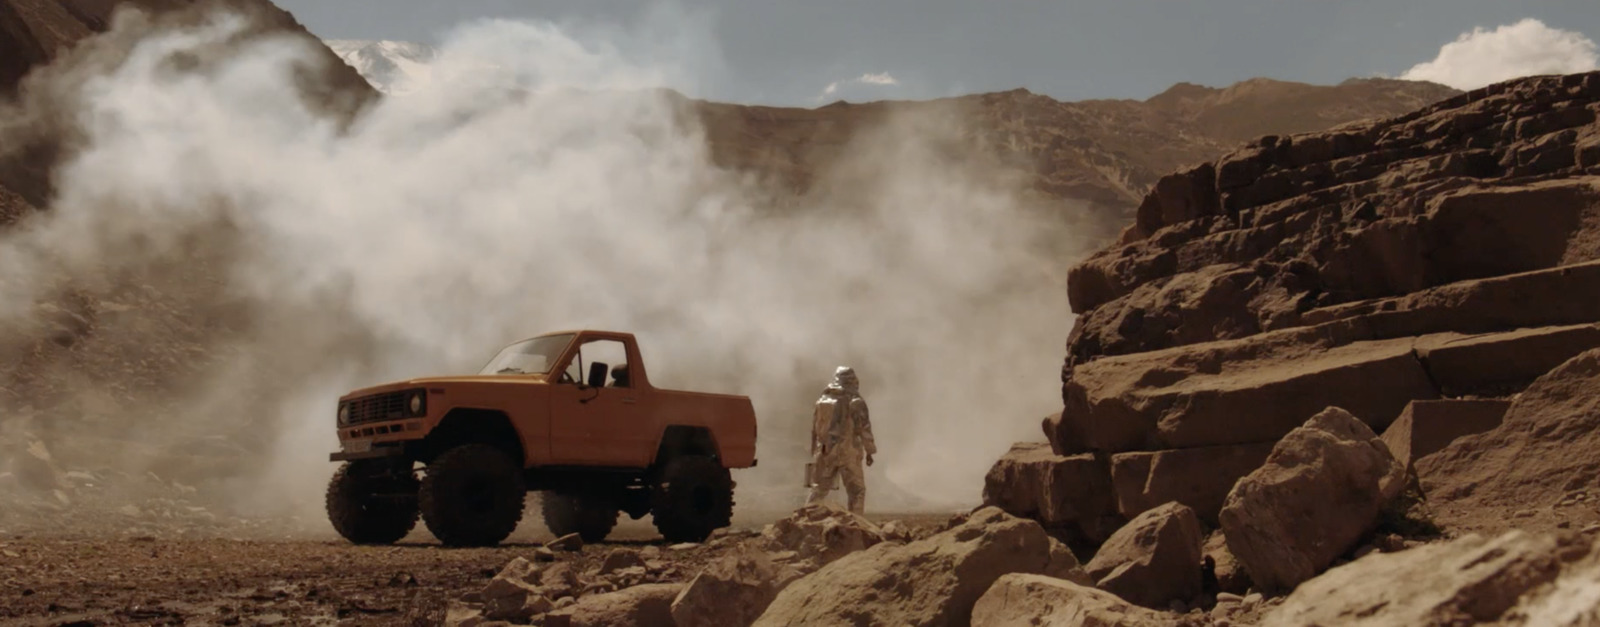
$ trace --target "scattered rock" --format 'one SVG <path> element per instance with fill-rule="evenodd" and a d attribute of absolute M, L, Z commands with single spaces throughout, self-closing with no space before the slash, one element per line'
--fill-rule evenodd
<path fill-rule="evenodd" d="M 629 568 L 637 567 L 642 568 L 646 567 L 646 563 L 637 552 L 626 549 L 615 549 L 608 553 L 599 570 L 600 575 L 608 575 Z"/>
<path fill-rule="evenodd" d="M 1181 623 L 1164 613 L 1136 606 L 1113 594 L 1069 581 L 1033 574 L 1008 574 L 999 578 L 976 602 L 972 610 L 971 623 L 972 627 L 1007 627 L 1015 625 L 1049 625 L 1095 627 L 1165 627 Z"/>
<path fill-rule="evenodd" d="M 504 567 L 484 588 L 479 595 L 484 605 L 483 617 L 490 620 L 524 621 L 532 616 L 550 610 L 551 603 L 537 586 L 529 583 L 528 579 L 539 574 L 535 565 L 524 558 L 518 557 Z"/>
<path fill-rule="evenodd" d="M 553 551 L 565 551 L 569 552 L 581 550 L 584 544 L 580 534 L 576 533 L 571 533 L 549 542 L 545 546 Z"/>
<path fill-rule="evenodd" d="M 456 601 L 451 601 L 447 607 L 444 623 L 445 627 L 480 627 L 485 621 L 483 614 L 478 608 Z"/>
<path fill-rule="evenodd" d="M 995 507 L 985 507 L 970 515 L 964 523 L 948 531 L 904 545 L 885 543 L 845 556 L 783 589 L 755 626 L 834 624 L 851 624 L 870 616 L 874 625 L 956 625 L 968 623 L 974 602 L 1001 576 L 1012 572 L 1062 575 L 1087 586 L 1090 582 L 1070 552 L 1047 535 L 1037 522 L 1012 516 Z"/>
<path fill-rule="evenodd" d="M 881 529 L 866 519 L 832 503 L 815 503 L 803 506 L 788 517 L 774 523 L 763 532 L 764 543 L 770 551 L 794 551 L 802 558 L 822 566 L 849 554 L 875 545 L 885 540 Z"/>
<path fill-rule="evenodd" d="M 572 605 L 551 611 L 546 617 L 546 623 L 553 625 L 569 625 L 573 627 L 675 627 L 670 606 L 685 586 L 681 584 L 646 584 L 612 592 L 584 597 Z"/>
<path fill-rule="evenodd" d="M 712 627 L 745 627 L 754 622 L 767 608 L 777 594 L 780 575 L 775 565 L 762 554 L 754 551 L 740 551 L 714 562 L 688 583 L 672 604 L 671 612 L 676 624 Z"/>
<path fill-rule="evenodd" d="M 1199 521 L 1191 509 L 1179 503 L 1170 503 L 1142 513 L 1110 537 L 1084 569 L 1097 587 L 1138 605 L 1155 609 L 1166 608 L 1172 601 L 1190 599 L 1201 593 L 1201 562 L 1203 537 Z"/>
<path fill-rule="evenodd" d="M 556 560 L 556 556 L 553 551 L 545 547 L 539 547 L 534 550 L 533 554 L 536 561 L 543 562 L 552 562 Z"/>
<path fill-rule="evenodd" d="M 1557 577 L 1561 571 L 1565 549 L 1554 538 L 1513 531 L 1489 540 L 1474 533 L 1453 541 L 1428 545 L 1396 553 L 1375 553 L 1304 582 L 1278 607 L 1264 616 L 1263 627 L 1319 625 L 1436 625 L 1473 624 L 1496 621 L 1528 591 Z M 1588 547 L 1576 547 L 1581 555 Z"/>
<path fill-rule="evenodd" d="M 890 521 L 879 527 L 886 540 L 891 541 L 906 542 L 913 539 L 910 529 L 903 523 L 899 521 Z"/>
<path fill-rule="evenodd" d="M 560 562 L 551 565 L 539 572 L 537 585 L 549 598 L 557 598 L 565 596 L 574 596 L 584 585 L 570 562 Z"/>
<path fill-rule="evenodd" d="M 1404 486 L 1402 471 L 1384 443 L 1362 422 L 1341 409 L 1330 406 L 1279 441 L 1263 467 L 1240 480 L 1229 495 L 1220 517 L 1228 547 L 1244 566 L 1257 586 L 1271 592 L 1287 591 L 1318 574 L 1355 546 L 1375 527 L 1381 510 Z"/>

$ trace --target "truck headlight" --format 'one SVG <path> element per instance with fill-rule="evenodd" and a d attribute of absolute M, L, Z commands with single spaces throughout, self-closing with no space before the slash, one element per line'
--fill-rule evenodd
<path fill-rule="evenodd" d="M 425 406 L 424 396 L 422 392 L 416 392 L 411 395 L 409 402 L 409 407 L 411 414 L 419 416 L 423 413 Z"/>
<path fill-rule="evenodd" d="M 349 420 L 349 406 L 346 404 L 341 404 L 338 410 L 337 418 L 339 425 L 347 425 Z"/>

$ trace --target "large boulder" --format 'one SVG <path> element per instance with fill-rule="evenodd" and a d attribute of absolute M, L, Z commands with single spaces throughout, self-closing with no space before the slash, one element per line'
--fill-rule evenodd
<path fill-rule="evenodd" d="M 671 605 L 671 614 L 678 625 L 690 625 L 710 627 L 744 627 L 750 625 L 767 609 L 779 590 L 780 576 L 779 571 L 767 556 L 758 552 L 745 550 L 724 557 L 710 564 L 689 582 Z"/>
<path fill-rule="evenodd" d="M 1037 522 L 1012 516 L 995 507 L 985 507 L 972 514 L 966 521 L 932 537 L 902 545 L 886 543 L 844 557 L 790 585 L 780 593 L 755 625 L 765 627 L 785 625 L 920 626 L 967 625 L 975 602 L 1001 576 L 1011 573 L 1034 573 L 1072 580 L 1085 585 L 1091 583 L 1070 551 L 1049 536 Z"/>
<path fill-rule="evenodd" d="M 1177 503 L 1169 503 L 1142 513 L 1111 536 L 1084 568 L 1097 587 L 1136 604 L 1156 609 L 1168 607 L 1172 601 L 1190 602 L 1201 593 L 1201 574 L 1203 534 L 1199 521 L 1192 509 Z"/>
<path fill-rule="evenodd" d="M 763 530 L 763 542 L 770 551 L 794 551 L 800 558 L 820 567 L 848 554 L 866 549 L 886 540 L 883 532 L 876 524 L 832 502 L 806 504 L 787 517 L 772 524 Z"/>
<path fill-rule="evenodd" d="M 1587 551 L 1586 545 L 1562 545 L 1555 538 L 1513 531 L 1491 539 L 1472 534 L 1450 542 L 1426 545 L 1395 553 L 1373 553 L 1303 583 L 1260 623 L 1264 627 L 1319 625 L 1379 626 L 1398 625 L 1431 626 L 1474 624 L 1498 621 L 1527 592 L 1556 579 L 1566 561 Z"/>
<path fill-rule="evenodd" d="M 1025 625 L 1036 625 L 1084 627 L 1168 627 L 1182 623 L 1163 613 L 1133 605 L 1113 594 L 1066 580 L 1031 574 L 1009 574 L 1002 577 L 982 595 L 973 608 L 971 627 L 1007 627 Z"/>
<path fill-rule="evenodd" d="M 1322 572 L 1339 557 L 1355 547 L 1375 526 L 1382 508 L 1404 488 L 1404 472 L 1381 440 L 1361 421 L 1342 409 L 1331 406 L 1282 438 L 1261 468 L 1240 480 L 1229 495 L 1219 517 L 1230 551 L 1240 560 L 1259 589 L 1270 592 L 1285 592 Z"/>
<path fill-rule="evenodd" d="M 1105 526 L 1097 523 L 1114 515 L 1111 474 L 1105 459 L 1089 454 L 1066 456 L 1056 455 L 1047 443 L 1017 443 L 995 463 L 986 476 L 983 497 L 983 504 L 998 507 L 1013 515 L 1034 519 L 1048 528 L 1081 532 L 1097 543 L 1105 538 L 1096 531 Z"/>
<path fill-rule="evenodd" d="M 1511 404 L 1510 400 L 1484 399 L 1463 400 L 1446 400 L 1416 401 L 1407 406 L 1399 418 L 1384 431 L 1381 438 L 1405 471 L 1411 471 L 1415 462 L 1442 449 L 1459 437 L 1489 431 L 1500 425 Z"/>
<path fill-rule="evenodd" d="M 680 584 L 644 584 L 609 593 L 586 595 L 574 604 L 551 612 L 546 615 L 545 624 L 554 627 L 676 627 L 670 608 L 684 586 Z"/>
<path fill-rule="evenodd" d="M 1145 452 L 1131 452 L 1112 456 L 1111 480 L 1115 491 L 1118 514 L 1131 518 L 1168 502 L 1178 502 L 1192 509 L 1201 520 L 1211 525 L 1217 525 L 1217 516 L 1227 495 L 1237 481 L 1262 465 L 1276 442 Z"/>
<path fill-rule="evenodd" d="M 1563 501 L 1592 497 L 1600 486 L 1600 461 L 1593 452 L 1600 450 L 1600 363 L 1600 348 L 1574 357 L 1536 381 L 1514 400 L 1500 425 L 1493 430 L 1458 438 L 1441 450 L 1416 462 L 1417 475 L 1428 478 L 1422 484 L 1439 521 L 1447 526 L 1493 533 L 1513 528 L 1553 530 L 1560 526 L 1594 521 L 1592 508 L 1562 509 Z"/>

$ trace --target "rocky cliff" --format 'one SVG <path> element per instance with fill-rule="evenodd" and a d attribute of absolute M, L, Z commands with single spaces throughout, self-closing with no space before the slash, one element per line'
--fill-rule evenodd
<path fill-rule="evenodd" d="M 1154 185 L 1119 240 L 1071 270 L 1069 293 L 1076 319 L 1063 369 L 1063 411 L 1043 422 L 1053 455 L 1014 453 L 1002 467 L 1072 468 L 1076 480 L 1055 483 L 1107 486 L 1091 498 L 1012 491 L 1001 466 L 989 478 L 991 500 L 1025 512 L 1033 501 L 1068 497 L 1078 506 L 1052 505 L 1048 511 L 1073 513 L 1056 521 L 1088 532 L 1175 499 L 1211 521 L 1236 480 L 1260 466 L 1279 439 L 1328 406 L 1340 406 L 1380 433 L 1401 419 L 1395 443 L 1434 442 L 1417 454 L 1430 454 L 1459 436 L 1496 427 L 1507 406 L 1471 400 L 1509 397 L 1600 340 L 1600 192 L 1600 73 L 1520 79 L 1459 95 L 1398 117 L 1351 124 L 1323 132 L 1261 138 L 1222 158 L 1164 177 Z"/>

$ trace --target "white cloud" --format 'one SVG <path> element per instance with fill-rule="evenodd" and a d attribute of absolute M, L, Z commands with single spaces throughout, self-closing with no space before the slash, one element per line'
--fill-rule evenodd
<path fill-rule="evenodd" d="M 886 71 L 876 73 L 864 73 L 856 78 L 832 82 L 825 86 L 821 93 L 816 97 L 816 101 L 820 102 L 830 97 L 840 95 L 842 89 L 847 94 L 853 95 L 867 90 L 863 89 L 848 89 L 854 86 L 862 86 L 869 89 L 875 87 L 879 88 L 896 86 L 901 85 L 899 81 Z"/>
<path fill-rule="evenodd" d="M 898 81 L 885 71 L 880 73 L 870 73 L 864 74 L 856 79 L 859 82 L 868 84 L 885 85 L 899 85 Z"/>
<path fill-rule="evenodd" d="M 1552 28 L 1537 19 L 1527 18 L 1513 24 L 1503 25 L 1491 30 L 1479 27 L 1442 46 L 1435 60 L 1417 64 L 1400 76 L 1404 79 L 1432 81 L 1465 90 L 1475 89 L 1505 80 L 1534 75 L 1575 73 L 1595 70 L 1600 64 L 1596 43 L 1581 33 Z"/>

